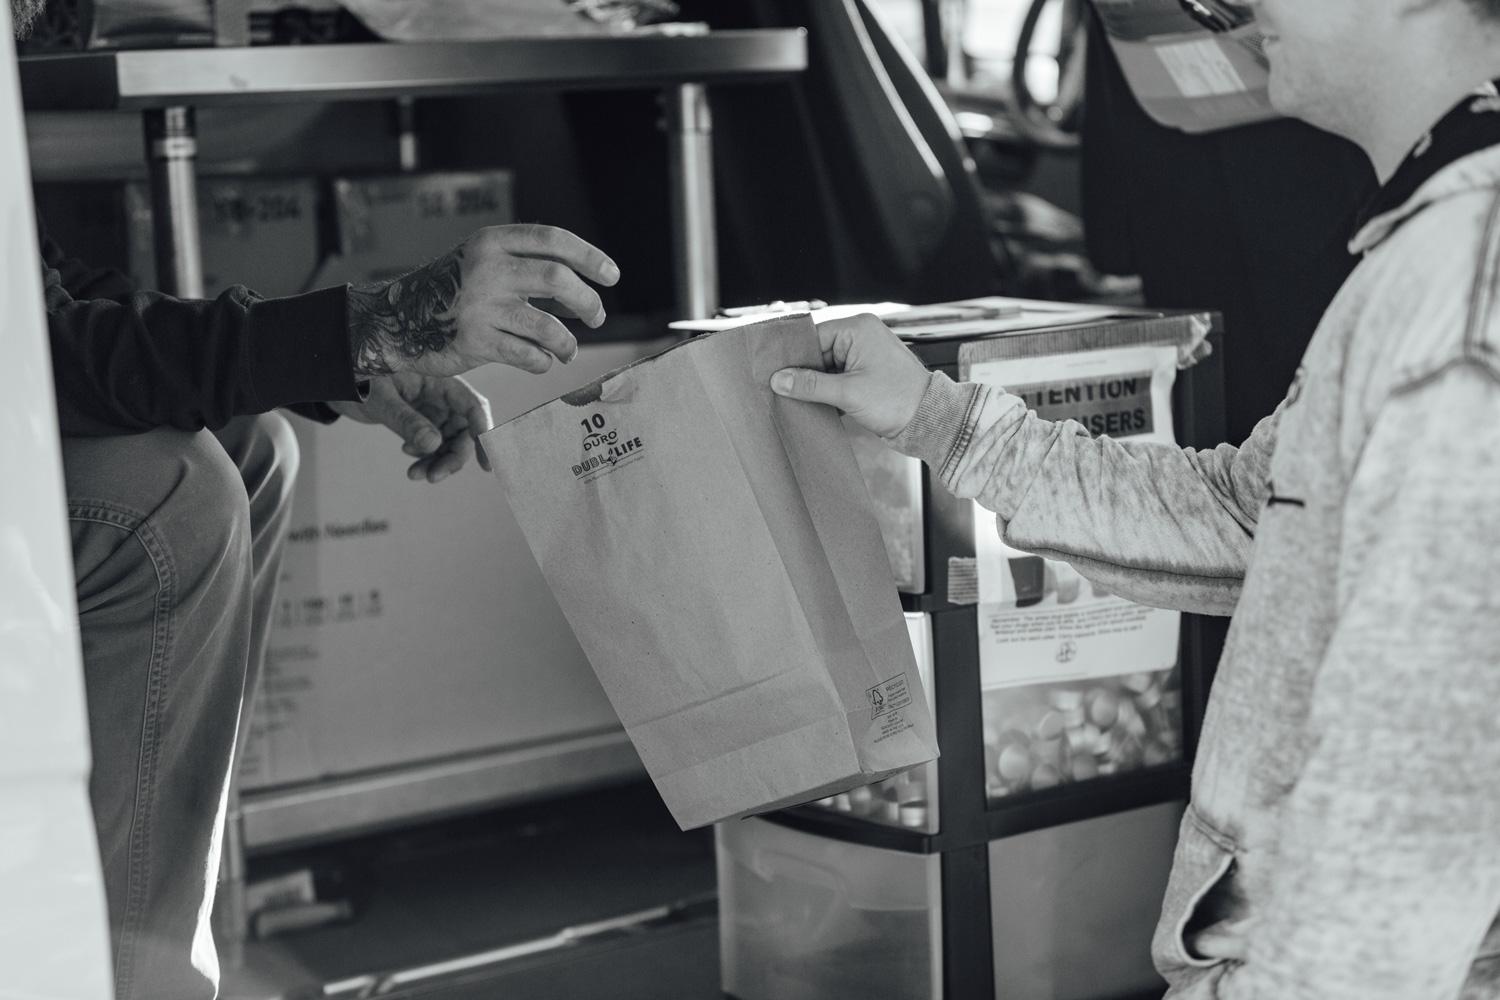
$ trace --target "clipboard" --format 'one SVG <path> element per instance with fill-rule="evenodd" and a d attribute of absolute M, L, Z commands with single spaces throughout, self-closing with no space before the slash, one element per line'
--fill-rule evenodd
<path fill-rule="evenodd" d="M 732 310 L 736 315 L 696 320 L 679 320 L 668 324 L 672 330 L 691 334 L 715 332 L 747 325 L 790 313 L 809 312 L 815 323 L 865 313 L 876 315 L 905 342 L 940 341 L 1071 326 L 1138 311 L 1111 306 L 1055 302 L 995 296 L 916 306 L 893 302 L 828 305 L 808 309 L 812 303 L 778 303 L 789 308 L 768 308 L 763 311 Z"/>
<path fill-rule="evenodd" d="M 1264 37 L 1250 8 L 1225 0 L 1092 0 L 1132 93 L 1149 116 L 1161 125 L 1196 134 L 1281 118 L 1270 102 Z"/>

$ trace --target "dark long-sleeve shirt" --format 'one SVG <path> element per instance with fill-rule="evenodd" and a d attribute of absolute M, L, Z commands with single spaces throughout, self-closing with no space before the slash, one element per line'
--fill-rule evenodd
<path fill-rule="evenodd" d="M 360 398 L 348 349 L 345 288 L 337 287 L 288 298 L 264 299 L 235 285 L 213 300 L 185 300 L 134 289 L 128 278 L 115 271 L 96 269 L 68 257 L 44 233 L 41 238 L 46 304 L 60 427 L 64 436 L 102 436 L 171 427 L 188 430 L 220 427 L 234 417 L 289 405 Z"/>

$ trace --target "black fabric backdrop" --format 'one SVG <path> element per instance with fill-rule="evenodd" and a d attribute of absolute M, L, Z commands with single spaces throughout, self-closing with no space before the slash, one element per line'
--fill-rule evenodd
<path fill-rule="evenodd" d="M 1096 17 L 1091 16 L 1083 136 L 1083 205 L 1089 255 L 1102 271 L 1141 274 L 1149 306 L 1165 308 L 1211 308 L 1224 314 L 1228 432 L 1236 444 L 1280 402 L 1321 315 L 1356 262 L 1345 249 L 1359 208 L 1377 189 L 1374 174 L 1362 152 L 1352 144 L 1296 121 L 1282 120 L 1195 136 L 1155 124 L 1133 98 Z"/>

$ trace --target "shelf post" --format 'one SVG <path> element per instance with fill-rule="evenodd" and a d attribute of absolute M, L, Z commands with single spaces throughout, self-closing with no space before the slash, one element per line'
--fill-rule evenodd
<path fill-rule="evenodd" d="M 679 317 L 695 319 L 712 317 L 719 307 L 717 239 L 715 214 L 711 115 L 705 86 L 696 82 L 669 87 L 664 93 L 669 149 L 675 285 Z"/>
<path fill-rule="evenodd" d="M 234 758 L 235 772 L 232 776 L 229 806 L 225 819 L 221 852 L 219 879 L 213 914 L 214 937 L 218 946 L 221 966 L 227 969 L 240 969 L 244 963 L 244 944 L 249 938 L 249 915 L 247 898 L 246 855 L 243 814 L 239 804 L 238 783 L 239 753 Z M 251 706 L 247 703 L 243 709 L 248 712 Z"/>
<path fill-rule="evenodd" d="M 203 298 L 204 292 L 196 187 L 195 164 L 197 154 L 194 109 L 186 106 L 170 106 L 144 111 L 144 123 L 153 210 L 153 234 L 158 288 L 179 298 Z"/>

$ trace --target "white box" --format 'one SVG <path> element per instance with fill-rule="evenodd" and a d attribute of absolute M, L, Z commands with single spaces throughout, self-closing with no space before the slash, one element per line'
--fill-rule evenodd
<path fill-rule="evenodd" d="M 491 477 L 475 466 L 437 485 L 407 481 L 400 440 L 388 429 L 342 420 L 328 428 L 297 420 L 303 456 L 265 673 L 241 770 L 241 788 L 249 790 L 345 776 L 486 750 L 540 743 L 617 728 L 619 724 Z M 667 345 L 656 341 L 582 347 L 576 361 L 540 377 L 495 365 L 476 372 L 471 381 L 492 400 L 496 420 L 506 419 Z"/>
<path fill-rule="evenodd" d="M 334 179 L 332 186 L 333 208 L 337 226 L 338 253 L 344 258 L 339 266 L 356 271 L 369 280 L 389 280 L 450 249 L 480 227 L 508 224 L 515 221 L 513 175 L 508 169 L 478 171 L 437 172 Z"/>
<path fill-rule="evenodd" d="M 307 291 L 319 265 L 318 225 L 319 207 L 318 183 L 311 178 L 230 177 L 205 177 L 198 181 L 197 198 L 205 296 L 213 298 L 232 285 L 243 285 L 264 296 L 288 296 Z M 127 220 L 130 273 L 146 288 L 160 287 L 154 259 L 153 207 L 149 187 L 141 181 L 126 184 L 124 198 Z"/>

